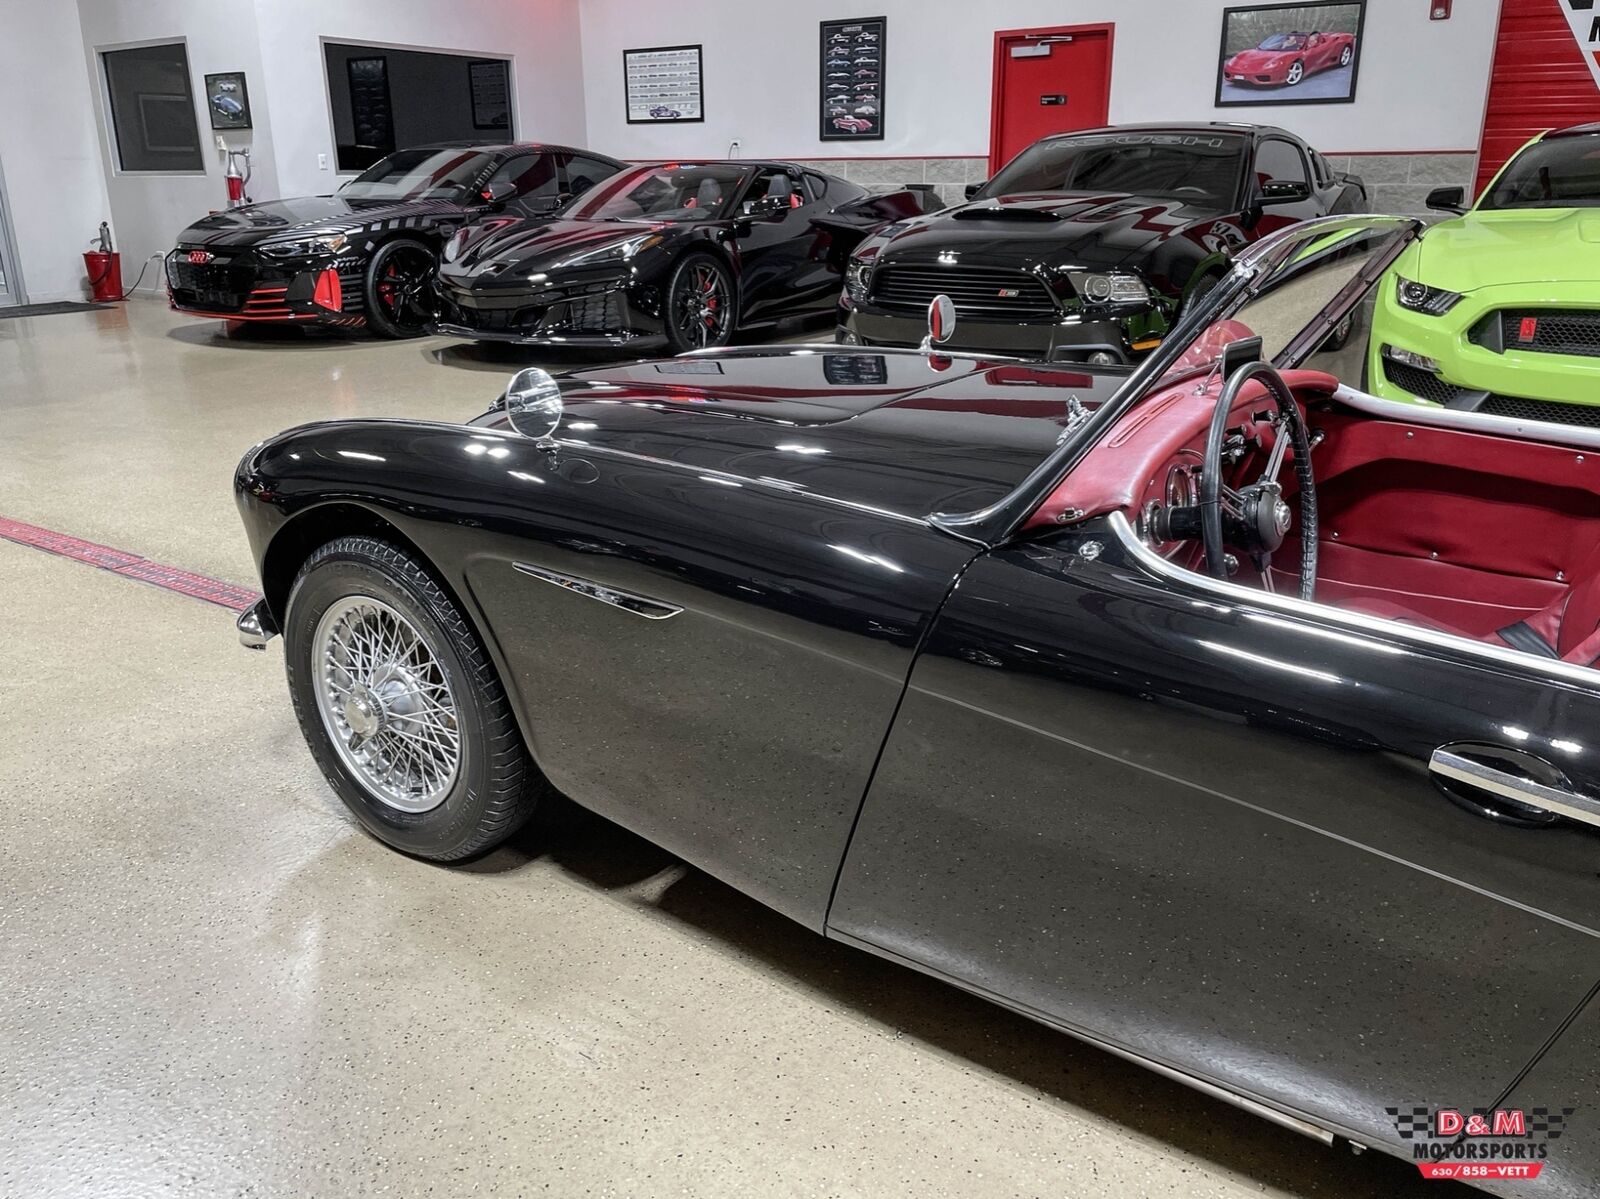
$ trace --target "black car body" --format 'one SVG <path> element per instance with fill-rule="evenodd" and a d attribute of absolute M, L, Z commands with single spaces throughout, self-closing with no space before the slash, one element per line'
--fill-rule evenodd
<path fill-rule="evenodd" d="M 935 294 L 950 294 L 963 321 L 956 346 L 1047 359 L 1131 362 L 1158 346 L 1187 295 L 1215 283 L 1241 248 L 1293 222 L 1321 215 L 1366 211 L 1366 194 L 1360 180 L 1334 172 L 1317 152 L 1281 128 L 1206 124 L 1106 128 L 1044 139 L 1019 155 L 989 182 L 969 188 L 970 202 L 884 231 L 858 249 L 839 309 L 839 341 L 865 345 L 916 345 L 922 336 L 923 314 Z"/>
<path fill-rule="evenodd" d="M 185 229 L 165 261 L 170 305 L 183 313 L 229 320 L 307 323 L 340 327 L 369 327 L 385 336 L 417 332 L 431 303 L 432 268 L 442 239 L 472 217 L 503 210 L 529 215 L 545 212 L 623 168 L 622 162 L 587 151 L 541 144 L 481 145 L 469 143 L 442 143 L 398 150 L 331 195 L 260 202 L 211 214 Z M 388 243 L 402 243 L 407 252 L 387 251 L 381 276 L 371 268 Z"/>
<path fill-rule="evenodd" d="M 936 976 L 1327 1142 L 1345 1140 L 1430 1164 L 1541 1166 L 1540 1194 L 1592 1195 L 1600 1185 L 1600 874 L 1600 670 L 1600 486 L 1590 465 L 1600 433 L 1375 400 L 1333 375 L 1325 341 L 1418 233 L 1416 221 L 1368 217 L 1310 223 L 1255 246 L 1135 371 L 842 347 L 773 347 L 582 371 L 557 381 L 525 371 L 495 408 L 468 424 L 357 420 L 298 427 L 249 451 L 235 485 L 265 596 L 240 622 L 249 645 L 283 628 L 291 686 L 305 688 L 330 585 L 368 590 L 394 560 L 433 580 L 416 618 L 449 614 L 452 643 L 483 656 L 464 699 L 505 689 L 503 751 L 553 786 L 818 932 Z M 461 851 L 459 795 L 405 819 L 358 798 L 296 690 L 303 728 L 330 780 L 367 827 L 390 843 L 443 859 Z M 1293 479 L 1276 492 L 1299 518 L 1277 527 L 1279 562 L 1238 514 L 1294 432 Z M 1438 1108 L 1521 1110 L 1525 1133 L 1466 1142 L 1427 1131 Z M 1218 486 L 1229 561 L 1198 556 L 1208 486 Z M 1516 1195 L 1517 1175 L 1465 1175 Z M 502 806 L 487 842 L 515 827 Z"/>
<path fill-rule="evenodd" d="M 711 161 L 640 166 L 596 188 L 553 220 L 492 217 L 465 229 L 448 245 L 438 273 L 442 314 L 433 331 L 462 337 L 530 344 L 630 347 L 665 344 L 678 351 L 724 344 L 736 330 L 808 314 L 827 315 L 835 304 L 848 255 L 873 228 L 923 210 L 910 191 L 872 197 L 861 186 L 786 162 Z"/>

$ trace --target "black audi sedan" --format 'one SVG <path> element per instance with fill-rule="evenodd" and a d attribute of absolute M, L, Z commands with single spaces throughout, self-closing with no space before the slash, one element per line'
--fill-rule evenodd
<path fill-rule="evenodd" d="M 872 231 L 894 220 L 922 213 L 921 202 L 909 190 L 873 197 L 859 185 L 786 162 L 702 161 L 643 165 L 606 181 L 551 220 L 504 214 L 484 218 L 458 232 L 446 246 L 438 275 L 442 315 L 431 331 L 465 338 L 533 345 L 629 347 L 665 345 L 675 353 L 725 344 L 737 330 L 813 314 L 826 319 L 836 301 L 849 253 Z"/>
<path fill-rule="evenodd" d="M 256 203 L 211 214 L 185 229 L 165 261 L 171 307 L 187 314 L 236 321 L 289 322 L 366 329 L 389 339 L 419 335 L 433 311 L 433 277 L 441 241 L 467 220 L 497 211 L 532 216 L 550 211 L 625 167 L 622 162 L 585 150 L 531 143 L 488 145 L 453 142 L 407 148 L 388 155 L 333 194 Z"/>
<path fill-rule="evenodd" d="M 950 295 L 962 320 L 957 347 L 1038 358 L 1111 364 L 1135 362 L 1161 343 L 1183 303 L 1213 287 L 1229 268 L 1236 252 L 1268 234 L 1309 217 L 1366 211 L 1368 198 L 1361 180 L 1335 171 L 1315 149 L 1280 127 L 1212 124 L 1113 127 L 1045 138 L 1021 153 L 989 181 L 968 188 L 969 203 L 883 229 L 855 251 L 840 300 L 838 340 L 846 344 L 908 346 L 921 342 L 929 303 L 938 294 Z"/>

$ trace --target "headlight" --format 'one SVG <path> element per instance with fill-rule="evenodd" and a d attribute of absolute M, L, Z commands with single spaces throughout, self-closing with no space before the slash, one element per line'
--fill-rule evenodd
<path fill-rule="evenodd" d="M 553 269 L 615 261 L 629 261 L 640 253 L 662 243 L 666 238 L 661 234 L 644 234 L 624 241 L 581 253 L 557 263 Z"/>
<path fill-rule="evenodd" d="M 845 276 L 845 290 L 852 302 L 861 303 L 866 301 L 869 288 L 872 266 L 870 262 L 852 260 L 847 266 Z"/>
<path fill-rule="evenodd" d="M 1122 273 L 1099 273 L 1074 271 L 1067 274 L 1076 293 L 1087 302 L 1094 304 L 1144 304 L 1150 302 L 1151 294 L 1145 283 L 1136 276 Z"/>
<path fill-rule="evenodd" d="M 1443 316 L 1464 298 L 1460 294 L 1436 288 L 1402 277 L 1397 277 L 1396 298 L 1403 308 L 1433 316 Z"/>
<path fill-rule="evenodd" d="M 261 245 L 257 248 L 262 255 L 275 258 L 286 258 L 303 257 L 323 253 L 336 253 L 347 244 L 347 235 L 337 234 Z"/>

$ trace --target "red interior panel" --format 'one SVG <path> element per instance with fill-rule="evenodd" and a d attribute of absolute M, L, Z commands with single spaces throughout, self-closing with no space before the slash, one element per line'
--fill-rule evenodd
<path fill-rule="evenodd" d="M 1324 439 L 1314 455 L 1320 519 L 1318 599 L 1335 605 L 1493 641 L 1499 629 L 1524 621 L 1569 661 L 1589 661 L 1600 649 L 1600 454 L 1508 437 L 1385 420 L 1336 406 L 1332 376 L 1297 370 L 1285 376 Z M 1056 490 L 1030 522 L 1030 528 L 1054 524 L 1058 513 L 1075 507 L 1088 516 L 1119 509 L 1135 520 L 1144 504 L 1161 498 L 1171 468 L 1196 465 L 1218 391 L 1215 380 L 1202 392 L 1193 377 L 1139 404 Z M 1297 545 L 1292 536 L 1273 567 L 1278 590 L 1291 590 Z M 1267 400 L 1259 388 L 1247 390 L 1233 416 L 1241 425 Z M 1287 467 L 1281 474 L 1293 508 L 1294 475 Z"/>

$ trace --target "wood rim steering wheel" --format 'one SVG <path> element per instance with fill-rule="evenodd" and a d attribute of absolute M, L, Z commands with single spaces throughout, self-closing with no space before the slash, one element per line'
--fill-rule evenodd
<path fill-rule="evenodd" d="M 1304 418 L 1288 384 L 1270 363 L 1255 361 L 1242 366 L 1228 380 L 1219 397 L 1211 420 L 1200 481 L 1201 531 L 1209 573 L 1220 579 L 1229 578 L 1227 545 L 1248 553 L 1261 575 L 1264 588 L 1272 590 L 1270 568 L 1272 555 L 1282 544 L 1293 524 L 1293 513 L 1283 496 L 1278 477 L 1287 451 L 1293 448 L 1297 480 L 1301 551 L 1298 596 L 1308 602 L 1314 598 L 1318 547 L 1317 503 L 1311 461 L 1311 446 Z M 1261 475 L 1255 482 L 1237 490 L 1223 482 L 1224 457 L 1231 414 L 1244 387 L 1257 380 L 1276 403 L 1277 414 L 1272 423 L 1276 438 Z"/>

